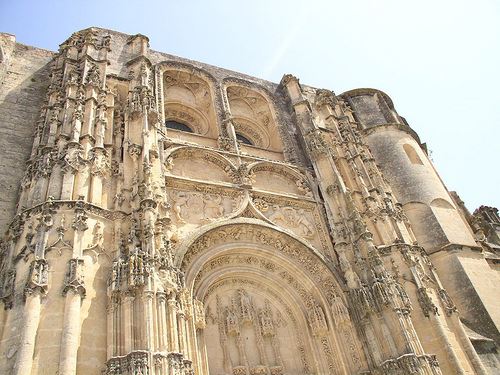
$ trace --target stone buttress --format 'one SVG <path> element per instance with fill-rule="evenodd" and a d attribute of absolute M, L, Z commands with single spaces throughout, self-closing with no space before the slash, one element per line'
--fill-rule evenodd
<path fill-rule="evenodd" d="M 396 113 L 387 95 L 375 90 L 356 90 L 337 96 L 332 91 L 308 87 L 289 74 L 276 84 L 150 50 L 148 38 L 140 34 L 132 36 L 92 27 L 72 35 L 51 58 L 46 70 L 50 72 L 44 103 L 40 106 L 31 151 L 21 182 L 15 214 L 2 241 L 1 255 L 0 372 L 19 375 L 51 373 L 65 374 L 198 375 L 411 374 L 486 374 L 496 357 L 491 356 L 487 367 L 477 352 L 480 339 L 471 342 L 471 329 L 458 317 L 463 305 L 469 323 L 475 316 L 456 287 L 457 269 L 450 275 L 446 273 L 449 258 L 475 268 L 483 247 L 494 254 L 498 214 L 491 208 L 471 215 L 450 197 L 413 132 Z M 490 327 L 496 327 L 494 303 L 485 285 L 477 290 L 486 310 L 491 312 Z M 490 227 L 488 241 L 482 229 L 490 219 Z"/>

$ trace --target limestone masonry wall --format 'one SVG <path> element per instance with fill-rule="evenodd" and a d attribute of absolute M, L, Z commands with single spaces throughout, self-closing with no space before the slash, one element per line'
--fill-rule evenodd
<path fill-rule="evenodd" d="M 4 233 L 13 217 L 18 199 L 21 180 L 32 148 L 36 125 L 46 93 L 49 82 L 49 65 L 54 55 L 53 52 L 26 46 L 15 42 L 15 36 L 0 33 L 1 60 L 0 65 L 0 148 L 1 152 L 0 165 L 0 233 Z"/>
<path fill-rule="evenodd" d="M 390 97 L 375 89 L 358 89 L 339 95 L 330 90 L 306 86 L 287 73 L 278 84 L 152 50 L 147 37 L 91 27 L 72 34 L 55 53 L 21 45 L 12 35 L 0 34 L 0 231 L 0 374 L 171 375 L 475 375 L 498 374 L 500 255 L 500 219 L 497 209 L 485 206 L 471 215 L 441 181 L 417 135 L 396 111 Z"/>

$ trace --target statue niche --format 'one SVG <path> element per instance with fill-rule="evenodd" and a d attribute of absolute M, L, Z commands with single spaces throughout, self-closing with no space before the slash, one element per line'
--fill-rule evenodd
<path fill-rule="evenodd" d="M 267 296 L 260 295 L 255 291 L 250 292 L 242 287 L 226 291 L 224 287 L 220 294 L 210 295 L 207 311 L 215 311 L 215 314 L 206 313 L 209 317 L 206 331 L 213 343 L 219 342 L 219 346 L 211 345 L 207 348 L 209 359 L 210 373 L 219 374 L 271 374 L 275 375 L 296 373 L 291 371 L 295 365 L 292 360 L 294 354 L 285 335 L 287 323 L 283 317 L 280 309 L 270 302 Z M 286 362 L 286 366 L 282 358 L 282 345 Z"/>

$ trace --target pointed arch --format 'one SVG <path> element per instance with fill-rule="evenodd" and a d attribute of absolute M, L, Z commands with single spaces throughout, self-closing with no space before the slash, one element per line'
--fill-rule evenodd
<path fill-rule="evenodd" d="M 257 147 L 277 152 L 283 152 L 283 146 L 278 129 L 278 120 L 272 102 L 258 91 L 251 87 L 244 86 L 233 82 L 225 82 L 224 86 L 228 101 L 236 133 L 250 140 L 253 145 Z"/>
<path fill-rule="evenodd" d="M 216 139 L 219 133 L 220 101 L 217 92 L 217 82 L 213 76 L 206 71 L 187 63 L 171 62 L 162 62 L 158 64 L 160 94 L 163 117 L 163 121 L 175 121 L 184 124 L 196 134 L 207 138 Z M 175 138 L 203 142 L 192 135 L 188 135 L 183 131 L 169 129 L 166 133 Z"/>
<path fill-rule="evenodd" d="M 280 255 L 284 259 L 292 260 L 306 271 L 314 281 L 322 285 L 322 290 L 328 298 L 342 293 L 344 286 L 343 280 L 323 255 L 304 241 L 297 237 L 261 220 L 249 218 L 238 218 L 203 226 L 186 237 L 177 250 L 174 263 L 186 273 L 186 285 L 189 286 L 190 272 L 195 272 L 193 266 L 194 262 L 204 256 L 214 256 L 213 248 L 226 242 L 238 243 L 239 239 L 245 239 L 245 243 L 254 246 L 259 246 Z"/>
<path fill-rule="evenodd" d="M 255 177 L 254 187 L 258 189 L 273 191 L 282 193 L 284 192 L 302 196 L 309 198 L 313 198 L 312 187 L 306 176 L 301 173 L 297 170 L 285 165 L 265 161 L 255 163 L 250 166 L 250 171 Z"/>
<path fill-rule="evenodd" d="M 199 345 L 206 339 L 213 344 L 208 348 L 208 360 L 210 371 L 221 372 L 228 368 L 233 370 L 239 366 L 277 368 L 286 369 L 286 373 L 297 375 L 310 372 L 343 374 L 352 373 L 348 350 L 341 345 L 336 316 L 338 303 L 344 296 L 340 278 L 322 254 L 298 238 L 258 219 L 240 218 L 217 223 L 200 228 L 180 244 L 174 263 L 185 272 L 185 285 L 192 297 L 204 305 L 207 324 L 196 332 Z M 245 348 L 245 360 L 237 350 L 238 345 Z M 247 344 L 237 344 L 243 338 Z M 358 340 L 351 332 L 351 340 Z M 262 358 L 267 358 L 267 364 L 262 363 Z M 220 347 L 213 343 L 220 342 Z"/>
<path fill-rule="evenodd" d="M 207 149 L 187 146 L 171 148 L 165 153 L 166 165 L 165 172 L 182 177 L 188 177 L 196 179 L 203 179 L 220 181 L 230 183 L 232 182 L 231 175 L 229 172 L 236 169 L 231 161 L 221 154 Z M 207 167 L 207 163 L 211 166 L 216 168 L 211 168 Z"/>

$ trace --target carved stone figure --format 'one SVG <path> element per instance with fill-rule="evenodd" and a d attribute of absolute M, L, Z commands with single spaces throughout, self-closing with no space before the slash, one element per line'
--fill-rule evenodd
<path fill-rule="evenodd" d="M 93 27 L 71 34 L 56 53 L 18 44 L 14 36 L 0 32 L 0 126 L 1 130 L 0 197 L 0 374 L 171 375 L 333 375 L 355 374 L 396 375 L 500 374 L 498 294 L 500 251 L 500 217 L 496 208 L 483 205 L 471 215 L 456 193 L 449 192 L 434 168 L 424 145 L 385 93 L 374 89 L 356 89 L 340 94 L 303 84 L 289 73 L 275 83 L 151 50 L 148 38 Z"/>
<path fill-rule="evenodd" d="M 239 332 L 239 327 L 237 315 L 234 309 L 228 307 L 227 312 L 226 322 L 227 332 L 229 334 L 238 334 Z"/>
<path fill-rule="evenodd" d="M 205 202 L 205 211 L 206 215 L 210 218 L 211 217 L 219 218 L 223 216 L 224 214 L 224 208 L 221 203 L 222 203 L 222 196 L 214 196 L 210 195 L 206 197 Z"/>
<path fill-rule="evenodd" d="M 185 194 L 181 193 L 180 192 L 177 196 L 173 206 L 173 209 L 177 219 L 180 223 L 184 223 L 185 221 L 181 214 L 182 207 L 186 204 L 189 198 Z"/>
<path fill-rule="evenodd" d="M 102 247 L 104 240 L 104 235 L 103 237 L 104 230 L 102 225 L 101 222 L 97 221 L 94 226 L 92 233 L 93 237 L 92 242 L 92 246 L 97 246 Z"/>
<path fill-rule="evenodd" d="M 270 220 L 275 223 L 282 226 L 287 227 L 297 232 L 298 235 L 307 238 L 312 238 L 315 233 L 315 229 L 313 225 L 308 221 L 305 210 L 301 209 L 297 210 L 291 207 L 284 207 L 282 208 L 277 205 L 272 205 L 272 212 L 269 217 Z"/>

